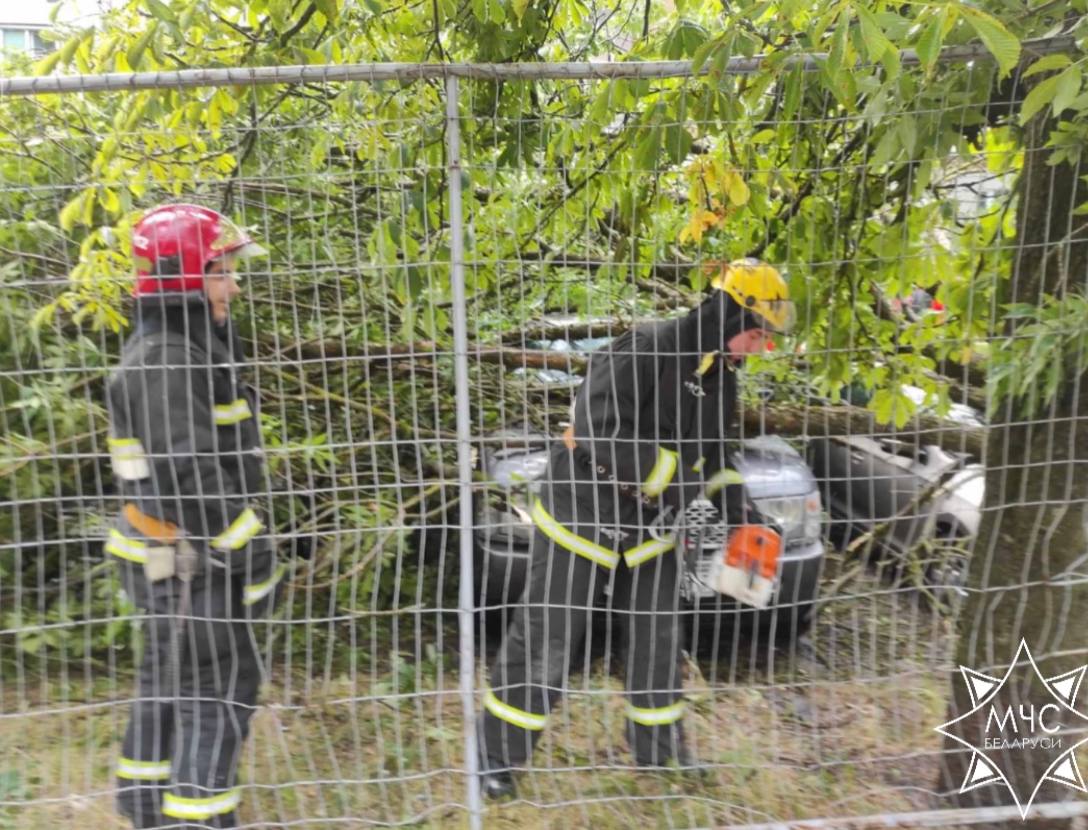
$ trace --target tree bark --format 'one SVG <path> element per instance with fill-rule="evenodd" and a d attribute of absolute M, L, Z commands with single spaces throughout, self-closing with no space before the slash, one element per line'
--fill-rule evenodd
<path fill-rule="evenodd" d="M 960 617 L 956 663 L 1001 678 L 1023 638 L 1045 679 L 1088 663 L 1088 582 L 1059 578 L 1070 571 L 1087 570 L 1075 562 L 1088 552 L 1088 399 L 1080 393 L 1085 376 L 1067 378 L 1058 400 L 1034 421 L 1025 424 L 1011 404 L 1004 404 L 991 426 L 987 448 L 986 511 L 969 569 L 969 594 Z M 1019 184 L 1018 231 L 1012 273 L 1002 303 L 1040 303 L 1044 293 L 1062 297 L 1072 290 L 1084 290 L 1088 273 L 1088 242 L 1075 232 L 1074 208 L 1088 200 L 1083 169 L 1048 165 L 1046 143 L 1053 124 L 1038 116 L 1024 130 L 1024 164 Z M 955 740 L 947 739 L 938 788 L 945 806 L 1009 805 L 1013 801 L 1004 785 L 988 785 L 963 794 L 958 793 L 973 755 Z M 1043 772 L 1028 750 L 1010 750 L 998 755 L 1002 770 L 1019 792 L 1031 792 Z M 964 679 L 952 676 L 953 691 L 949 709 L 949 720 L 972 711 Z M 1081 797 L 1072 789 L 1046 781 L 1039 789 L 1034 802 L 1061 801 Z M 1073 827 L 1072 820 L 1017 820 L 1007 825 L 1025 828 Z M 985 709 L 965 720 L 967 730 L 981 735 L 988 726 Z M 1027 705 L 1033 702 L 1014 688 L 1013 700 Z M 1084 712 L 1088 707 L 1078 698 L 1074 706 Z M 1001 335 L 1015 334 L 1010 324 Z"/>
<path fill-rule="evenodd" d="M 786 437 L 823 437 L 861 435 L 893 435 L 897 438 L 938 445 L 950 452 L 966 452 L 977 458 L 983 458 L 987 429 L 959 425 L 921 412 L 902 428 L 877 423 L 873 413 L 863 408 L 844 404 L 833 406 L 776 403 L 755 407 L 746 407 L 741 414 L 745 435 L 774 434 Z M 292 344 L 281 350 L 283 358 L 323 362 L 338 359 L 377 364 L 374 368 L 410 374 L 415 361 L 451 356 L 450 350 L 431 341 L 419 341 L 407 344 L 381 344 L 355 354 L 347 354 L 341 341 L 330 340 Z M 584 371 L 589 357 L 579 353 L 469 344 L 469 362 L 499 364 L 509 369 L 553 369 L 576 374 Z M 591 335 L 594 329 L 588 327 L 583 333 Z"/>

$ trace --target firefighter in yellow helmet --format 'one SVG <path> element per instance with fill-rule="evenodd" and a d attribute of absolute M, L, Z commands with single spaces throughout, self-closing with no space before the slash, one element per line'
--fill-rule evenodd
<path fill-rule="evenodd" d="M 745 258 L 729 264 L 717 263 L 710 266 L 715 273 L 711 281 L 712 286 L 727 293 L 738 306 L 748 311 L 760 326 L 778 332 L 789 332 L 794 326 L 794 307 L 790 299 L 788 285 L 778 269 L 757 259 Z"/>
<path fill-rule="evenodd" d="M 746 355 L 766 350 L 770 332 L 787 331 L 794 318 L 787 284 L 777 269 L 756 259 L 711 265 L 713 292 L 697 307 L 681 318 L 634 327 L 594 354 L 576 398 L 571 428 L 552 448 L 544 483 L 531 511 L 535 531 L 528 584 L 489 676 L 481 728 L 482 787 L 487 796 L 500 799 L 517 791 L 511 769 L 526 762 L 562 691 L 571 683 L 570 664 L 585 644 L 591 613 L 602 605 L 621 623 L 626 642 L 627 736 L 637 763 L 642 766 L 691 765 L 682 727 L 684 707 L 680 676 L 679 563 L 673 535 L 650 535 L 651 526 L 670 527 L 693 501 L 707 499 L 732 526 L 769 525 L 751 502 L 739 473 L 731 468 L 724 441 L 733 429 L 737 392 L 735 369 Z"/>

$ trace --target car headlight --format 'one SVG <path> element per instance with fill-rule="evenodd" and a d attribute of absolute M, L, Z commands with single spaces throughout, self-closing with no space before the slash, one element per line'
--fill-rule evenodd
<path fill-rule="evenodd" d="M 821 534 L 821 503 L 818 493 L 814 492 L 803 496 L 755 499 L 755 503 L 763 515 L 774 522 L 782 529 L 784 545 L 807 544 L 817 541 Z"/>

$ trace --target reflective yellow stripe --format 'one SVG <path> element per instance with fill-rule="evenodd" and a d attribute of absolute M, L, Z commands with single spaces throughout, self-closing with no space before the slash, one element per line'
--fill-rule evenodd
<path fill-rule="evenodd" d="M 269 578 L 259 583 L 251 584 L 245 586 L 244 591 L 243 604 L 250 605 L 254 604 L 266 596 L 273 591 L 275 587 L 282 578 L 286 570 L 286 566 L 281 564 Z"/>
<path fill-rule="evenodd" d="M 656 540 L 649 540 L 624 552 L 623 556 L 628 567 L 635 567 L 659 555 L 672 549 L 675 545 L 675 541 L 670 539 L 662 541 Z"/>
<path fill-rule="evenodd" d="M 240 398 L 229 404 L 218 404 L 214 406 L 214 415 L 216 426 L 229 425 L 238 423 L 252 416 L 248 402 L 245 398 Z"/>
<path fill-rule="evenodd" d="M 674 451 L 659 447 L 656 463 L 641 488 L 646 495 L 653 496 L 658 496 L 665 490 L 675 474 L 678 464 L 678 454 Z"/>
<path fill-rule="evenodd" d="M 246 508 L 231 524 L 228 528 L 212 540 L 212 547 L 221 550 L 237 550 L 246 544 L 263 529 L 263 524 L 252 509 Z"/>
<path fill-rule="evenodd" d="M 696 373 L 701 376 L 705 374 L 714 364 L 719 352 L 715 351 L 704 354 Z"/>
<path fill-rule="evenodd" d="M 168 793 L 164 795 L 162 813 L 168 817 L 187 819 L 205 819 L 231 812 L 240 804 L 241 792 L 238 788 L 230 791 L 213 796 L 201 798 L 185 798 Z"/>
<path fill-rule="evenodd" d="M 116 475 L 123 480 L 132 481 L 139 480 L 150 476 L 151 471 L 141 442 L 134 438 L 108 438 L 107 441 L 110 452 L 112 466 Z"/>
<path fill-rule="evenodd" d="M 489 690 L 484 698 L 484 707 L 497 718 L 530 731 L 539 731 L 545 728 L 547 719 L 546 715 L 539 715 L 522 710 L 500 701 L 494 693 Z"/>
<path fill-rule="evenodd" d="M 110 538 L 105 547 L 105 551 L 118 557 L 129 561 L 142 564 L 147 562 L 147 546 L 144 542 L 124 536 L 120 531 L 113 529 L 110 533 Z"/>
<path fill-rule="evenodd" d="M 134 449 L 142 452 L 142 445 L 139 439 L 133 438 L 111 438 L 106 439 L 111 451 L 115 450 L 123 452 L 130 451 Z"/>
<path fill-rule="evenodd" d="M 665 725 L 677 722 L 682 718 L 685 706 L 682 699 L 672 704 L 657 708 L 641 708 L 628 704 L 627 709 L 627 717 L 636 723 L 647 726 Z"/>
<path fill-rule="evenodd" d="M 535 525 L 546 535 L 562 547 L 609 569 L 615 568 L 620 558 L 616 552 L 575 534 L 563 526 L 548 513 L 538 498 L 530 514 Z"/>
<path fill-rule="evenodd" d="M 730 468 L 724 468 L 715 473 L 706 484 L 706 494 L 711 496 L 726 486 L 739 484 L 744 485 L 744 477 L 737 471 Z"/>
<path fill-rule="evenodd" d="M 171 771 L 171 761 L 138 761 L 121 756 L 118 760 L 116 771 L 117 777 L 129 780 L 158 781 L 169 779 Z"/>

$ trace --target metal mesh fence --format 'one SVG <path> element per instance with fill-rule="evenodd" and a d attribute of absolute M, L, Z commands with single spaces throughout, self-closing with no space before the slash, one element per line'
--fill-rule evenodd
<path fill-rule="evenodd" d="M 817 65 L 797 64 L 767 89 L 720 88 L 676 65 L 629 67 L 464 67 L 462 72 L 374 66 L 345 79 L 338 67 L 275 68 L 247 74 L 91 79 L 0 101 L 0 164 L 3 168 L 2 508 L 0 527 L 0 827 L 125 826 L 114 808 L 138 664 L 154 641 L 155 616 L 137 603 L 121 561 L 105 552 L 126 497 L 112 473 L 107 384 L 138 313 L 129 293 L 134 222 L 152 205 L 183 200 L 220 210 L 270 250 L 247 264 L 232 316 L 246 351 L 234 371 L 255 389 L 269 489 L 250 498 L 287 570 L 277 613 L 247 623 L 262 660 L 241 666 L 237 642 L 215 657 L 230 677 L 258 670 L 264 684 L 239 756 L 240 827 L 321 827 L 489 825 L 690 827 L 879 817 L 904 826 L 948 825 L 953 785 L 939 783 L 949 686 L 961 636 L 996 605 L 963 606 L 994 588 L 995 558 L 1014 555 L 986 525 L 996 513 L 1056 501 L 990 486 L 1003 478 L 984 446 L 994 387 L 979 386 L 977 365 L 1005 343 L 1000 287 L 1013 273 L 1014 192 L 1025 162 L 1010 141 L 976 123 L 994 79 L 986 61 L 956 65 L 958 82 L 927 96 L 850 111 L 814 80 Z M 788 275 L 799 325 L 738 367 L 724 354 L 712 360 L 736 391 L 736 424 L 717 411 L 727 467 L 742 476 L 755 509 L 778 525 L 785 545 L 769 607 L 758 613 L 717 593 L 726 526 L 669 525 L 645 505 L 625 505 L 607 478 L 638 489 L 661 472 L 658 448 L 683 444 L 683 418 L 703 405 L 703 377 L 615 372 L 634 329 L 655 367 L 720 352 L 667 339 L 713 292 L 714 263 L 751 255 L 776 264 Z M 501 730 L 509 742 L 517 712 L 549 718 L 512 803 L 481 805 L 477 773 L 480 712 L 514 707 Z M 705 772 L 639 769 L 639 730 L 668 715 L 682 687 L 686 744 Z M 544 686 L 560 698 L 516 697 L 510 626 L 519 624 Z M 520 620 L 531 571 L 557 615 Z M 599 406 L 621 417 L 589 441 L 579 429 L 579 394 L 587 417 Z M 588 463 L 590 483 L 562 454 L 611 439 Z M 1014 657 L 980 648 L 974 668 L 994 675 Z M 763 125 L 745 113 L 768 95 L 781 101 Z M 999 806 L 956 815 L 958 823 L 1016 814 Z M 618 556 L 638 543 L 663 543 L 641 562 Z M 1044 612 L 1057 627 L 1081 606 L 1073 604 Z M 171 744 L 171 775 L 192 760 Z M 1040 425 L 1061 419 L 1053 412 L 1011 421 Z M 999 596 L 1032 584 L 1027 567 Z M 668 424 L 644 412 L 676 412 Z M 1083 506 L 1071 487 L 1063 506 Z"/>

